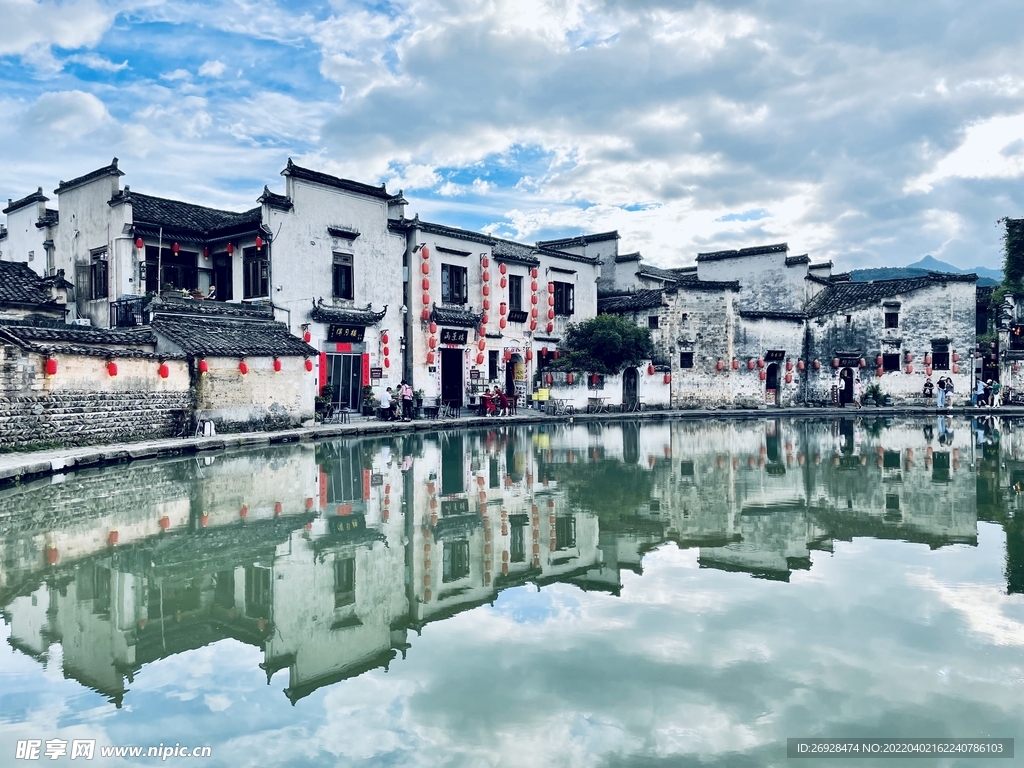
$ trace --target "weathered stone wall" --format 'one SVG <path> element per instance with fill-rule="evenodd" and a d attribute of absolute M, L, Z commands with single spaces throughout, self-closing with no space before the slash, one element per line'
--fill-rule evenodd
<path fill-rule="evenodd" d="M 46 356 L 6 344 L 0 351 L 0 446 L 5 450 L 16 450 L 49 444 L 80 445 L 134 441 L 166 436 L 174 433 L 191 409 L 191 400 L 187 364 L 180 360 L 166 360 L 169 376 L 165 379 L 159 376 L 159 360 L 147 358 L 117 358 L 117 376 L 109 376 L 105 358 L 91 355 L 57 354 L 57 373 L 49 378 L 45 373 Z"/>
<path fill-rule="evenodd" d="M 733 403 L 730 362 L 734 354 L 734 320 L 733 303 L 737 294 L 735 290 L 704 289 L 684 287 L 673 293 L 664 293 L 666 304 L 659 321 L 659 330 L 652 333 L 659 356 L 669 361 L 672 371 L 672 402 L 675 407 L 726 406 Z M 693 368 L 681 368 L 681 355 L 685 352 L 693 352 Z M 719 360 L 723 361 L 724 369 L 720 373 L 716 367 Z"/>
<path fill-rule="evenodd" d="M 207 357 L 209 371 L 205 374 L 197 374 L 196 393 L 196 407 L 198 415 L 214 420 L 219 431 L 243 431 L 294 427 L 313 418 L 317 383 L 317 372 L 306 372 L 304 359 L 299 357 L 280 357 L 282 371 L 273 371 L 273 359 L 269 357 L 249 357 L 245 359 L 249 372 L 243 375 L 240 371 L 238 358 Z"/>

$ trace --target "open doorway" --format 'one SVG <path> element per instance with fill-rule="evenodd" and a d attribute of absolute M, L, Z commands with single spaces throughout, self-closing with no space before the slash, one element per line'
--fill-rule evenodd
<path fill-rule="evenodd" d="M 771 363 L 767 366 L 765 382 L 766 387 L 765 394 L 765 402 L 770 405 L 779 405 L 779 397 L 780 369 L 778 363 Z"/>
<path fill-rule="evenodd" d="M 464 368 L 463 362 L 464 354 L 462 349 L 441 349 L 440 353 L 441 373 L 441 398 L 444 403 L 462 408 L 463 403 L 464 381 L 463 382 Z"/>
<path fill-rule="evenodd" d="M 622 404 L 625 410 L 632 410 L 636 405 L 639 395 L 639 373 L 637 369 L 631 367 L 625 369 L 623 373 L 623 400 Z"/>
<path fill-rule="evenodd" d="M 841 406 L 852 402 L 853 398 L 853 388 L 854 374 L 852 368 L 847 367 L 842 369 L 840 373 L 840 378 L 844 383 L 839 392 L 839 400 Z"/>

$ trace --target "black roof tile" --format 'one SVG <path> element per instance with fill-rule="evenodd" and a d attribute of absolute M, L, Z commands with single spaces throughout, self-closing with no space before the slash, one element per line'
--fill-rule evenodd
<path fill-rule="evenodd" d="M 36 223 L 36 227 L 41 229 L 45 227 L 58 225 L 59 221 L 59 211 L 52 209 L 46 209 L 43 215 L 39 217 Z"/>
<path fill-rule="evenodd" d="M 23 306 L 33 306 L 46 307 L 58 310 L 63 307 L 52 298 L 49 286 L 50 281 L 40 277 L 25 263 L 17 262 L 0 261 L 0 305 L 7 304 Z"/>
<path fill-rule="evenodd" d="M 118 169 L 118 158 L 114 157 L 110 165 L 95 170 L 83 175 L 67 181 L 61 181 L 54 193 L 59 194 L 80 185 L 105 176 L 122 176 L 125 174 Z"/>
<path fill-rule="evenodd" d="M 620 239 L 618 232 L 613 230 L 607 232 L 590 234 L 573 237 L 542 241 L 536 241 L 539 247 L 555 248 L 574 245 L 583 245 L 611 240 L 616 240 Z"/>
<path fill-rule="evenodd" d="M 383 319 L 387 311 L 387 304 L 380 313 L 372 311 L 372 304 L 363 309 L 335 307 L 324 305 L 322 297 L 313 307 L 309 315 L 310 319 L 322 323 L 359 326 L 366 326 L 375 325 Z"/>
<path fill-rule="evenodd" d="M 46 202 L 50 199 L 44 195 L 42 187 L 38 187 L 37 191 L 25 197 L 15 201 L 9 199 L 8 206 L 2 210 L 2 213 L 7 214 L 18 210 L 30 204 L 37 202 Z"/>
<path fill-rule="evenodd" d="M 157 342 L 150 329 L 144 327 L 126 330 L 94 328 L 89 326 L 80 326 L 62 323 L 12 323 L 4 322 L 5 327 L 10 334 L 26 342 L 51 343 L 64 343 L 77 345 L 152 346 Z"/>
<path fill-rule="evenodd" d="M 863 282 L 834 282 L 808 303 L 806 311 L 809 316 L 818 316 L 836 313 L 862 306 L 872 304 L 886 298 L 950 282 L 977 282 L 977 276 L 973 274 L 945 274 L 932 272 L 927 275 L 919 277 Z"/>
<path fill-rule="evenodd" d="M 257 207 L 240 213 L 206 207 L 174 200 L 137 193 L 127 188 L 112 200 L 112 204 L 123 201 L 132 203 L 133 221 L 137 230 L 150 234 L 149 228 L 163 227 L 165 238 L 177 234 L 190 234 L 201 240 L 235 232 L 254 231 L 259 228 L 262 220 L 261 208 Z"/>
<path fill-rule="evenodd" d="M 598 314 L 606 313 L 617 314 L 639 311 L 664 306 L 663 293 L 660 289 L 651 289 L 622 294 L 611 294 L 598 297 Z"/>
<path fill-rule="evenodd" d="M 439 325 L 443 325 L 461 327 L 475 327 L 479 326 L 483 316 L 483 312 L 476 314 L 469 310 L 464 310 L 448 307 L 439 307 L 434 304 L 431 315 L 431 320 L 435 322 Z"/>
<path fill-rule="evenodd" d="M 387 192 L 384 183 L 378 187 L 334 176 L 298 166 L 289 158 L 286 168 L 280 174 L 312 182 L 385 200 L 391 200 L 395 197 Z"/>
<path fill-rule="evenodd" d="M 784 243 L 778 244 L 766 245 L 734 250 L 728 250 L 705 253 L 699 253 L 697 256 L 697 262 L 703 262 L 758 255 L 777 253 L 783 253 L 788 251 L 788 244 Z"/>
<path fill-rule="evenodd" d="M 540 261 L 535 255 L 536 249 L 528 245 L 505 240 L 495 239 L 492 245 L 492 254 L 496 260 L 533 266 L 539 266 Z"/>
<path fill-rule="evenodd" d="M 263 192 L 258 200 L 261 204 L 265 204 L 272 208 L 285 211 L 293 210 L 294 205 L 289 197 L 282 195 L 270 191 L 268 186 L 265 185 Z"/>
<path fill-rule="evenodd" d="M 312 357 L 317 355 L 317 351 L 289 332 L 282 322 L 263 322 L 230 318 L 188 315 L 162 314 L 152 317 L 152 327 L 157 336 L 166 338 L 188 355 L 199 356 L 243 357 L 250 356 L 293 356 Z"/>
<path fill-rule="evenodd" d="M 154 297 L 146 307 L 146 311 L 154 314 L 183 315 L 196 315 L 226 318 L 271 321 L 275 320 L 271 305 L 239 304 L 206 300 L 199 300 L 165 296 L 163 297 Z"/>

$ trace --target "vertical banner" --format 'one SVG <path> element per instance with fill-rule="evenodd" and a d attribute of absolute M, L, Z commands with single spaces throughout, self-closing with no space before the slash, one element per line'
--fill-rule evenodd
<path fill-rule="evenodd" d="M 321 469 L 319 476 L 320 493 L 319 506 L 321 510 L 327 507 L 328 482 L 326 473 Z"/>
<path fill-rule="evenodd" d="M 319 367 L 318 374 L 319 380 L 318 395 L 322 395 L 322 391 L 327 382 L 327 356 L 325 352 L 321 352 L 319 355 Z"/>
<path fill-rule="evenodd" d="M 371 487 L 371 470 L 363 470 L 363 487 L 362 491 L 364 500 L 369 500 Z"/>
<path fill-rule="evenodd" d="M 370 362 L 368 354 L 362 354 L 362 385 L 366 386 L 370 385 Z"/>

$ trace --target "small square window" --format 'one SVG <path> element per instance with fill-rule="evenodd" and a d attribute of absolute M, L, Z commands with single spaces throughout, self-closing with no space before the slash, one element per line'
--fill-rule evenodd
<path fill-rule="evenodd" d="M 899 327 L 899 316 L 898 312 L 885 312 L 885 329 L 895 329 Z"/>
<path fill-rule="evenodd" d="M 656 314 L 655 316 L 648 316 L 648 325 L 649 329 L 659 329 L 659 318 Z"/>
<path fill-rule="evenodd" d="M 845 323 L 847 324 L 851 324 L 852 320 L 852 316 L 850 315 L 846 315 L 845 318 Z"/>
<path fill-rule="evenodd" d="M 898 494 L 886 494 L 885 498 L 886 506 L 886 510 L 892 511 L 900 509 L 900 500 Z"/>
<path fill-rule="evenodd" d="M 680 368 L 693 368 L 694 358 L 694 354 L 691 350 L 690 352 L 684 352 L 680 353 Z"/>
<path fill-rule="evenodd" d="M 889 372 L 898 371 L 900 368 L 900 354 L 882 354 L 883 364 L 883 372 Z"/>

